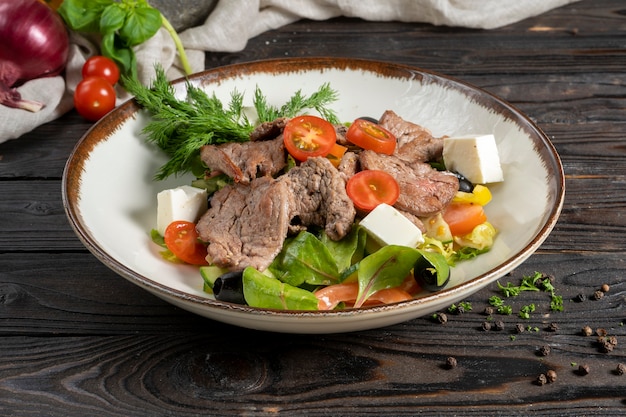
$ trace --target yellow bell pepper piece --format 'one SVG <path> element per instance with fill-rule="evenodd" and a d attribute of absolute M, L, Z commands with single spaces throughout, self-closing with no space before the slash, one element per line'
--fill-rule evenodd
<path fill-rule="evenodd" d="M 491 193 L 488 188 L 482 185 L 478 184 L 474 186 L 472 193 L 458 191 L 453 199 L 453 202 L 478 204 L 484 206 L 490 202 L 492 198 Z"/>

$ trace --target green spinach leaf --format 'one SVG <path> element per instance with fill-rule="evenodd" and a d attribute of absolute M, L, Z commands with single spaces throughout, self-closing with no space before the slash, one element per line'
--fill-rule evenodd
<path fill-rule="evenodd" d="M 263 274 L 252 267 L 247 267 L 243 273 L 243 285 L 244 297 L 248 305 L 253 307 L 286 310 L 318 310 L 318 299 L 312 292 L 299 288 L 295 287 Z"/>
<path fill-rule="evenodd" d="M 272 266 L 272 270 L 280 280 L 294 286 L 299 286 L 305 283 L 312 285 L 329 285 L 338 283 L 339 279 L 339 273 L 336 262 L 329 250 L 316 236 L 309 232 L 303 231 L 298 234 L 295 238 L 286 243 L 281 254 Z"/>

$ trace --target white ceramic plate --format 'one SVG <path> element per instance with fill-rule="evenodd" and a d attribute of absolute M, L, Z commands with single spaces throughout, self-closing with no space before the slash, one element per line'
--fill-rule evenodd
<path fill-rule="evenodd" d="M 271 104 L 282 105 L 297 89 L 310 94 L 326 81 L 339 93 L 339 101 L 332 105 L 342 120 L 350 121 L 359 116 L 379 116 L 389 108 L 406 119 L 428 127 L 435 136 L 493 133 L 496 137 L 505 179 L 503 183 L 491 186 L 493 200 L 486 208 L 489 219 L 499 230 L 493 250 L 473 260 L 461 263 L 453 269 L 451 280 L 445 291 L 425 294 L 413 300 L 392 305 L 331 312 L 278 311 L 258 309 L 216 301 L 202 291 L 202 280 L 196 268 L 168 263 L 161 258 L 148 233 L 156 224 L 156 195 L 160 190 L 188 183 L 188 178 L 173 178 L 163 182 L 152 182 L 153 175 L 166 159 L 157 149 L 146 143 L 141 131 L 149 117 L 131 101 L 126 103 L 94 125 L 78 143 L 67 163 L 63 180 L 63 200 L 70 223 L 86 247 L 103 263 L 125 278 L 167 301 L 191 312 L 220 321 L 254 329 L 299 333 L 334 333 L 382 327 L 433 313 L 461 300 L 511 271 L 531 255 L 547 237 L 557 221 L 564 198 L 564 174 L 558 155 L 548 139 L 533 122 L 510 105 L 484 91 L 457 80 L 420 69 L 381 62 L 331 58 L 313 58 L 264 61 L 222 67 L 192 76 L 191 80 L 228 103 L 233 89 L 243 92 L 251 105 L 254 89 L 259 86 Z M 180 80 L 174 83 L 183 98 L 185 83 Z"/>

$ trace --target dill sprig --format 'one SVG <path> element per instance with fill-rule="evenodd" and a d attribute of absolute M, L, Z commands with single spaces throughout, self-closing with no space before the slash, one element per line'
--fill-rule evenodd
<path fill-rule="evenodd" d="M 225 106 L 214 94 L 210 95 L 190 82 L 186 83 L 187 96 L 185 100 L 178 99 L 174 88 L 169 82 L 162 67 L 157 64 L 155 79 L 150 87 L 144 86 L 135 78 L 124 77 L 124 85 L 128 92 L 134 95 L 137 103 L 151 113 L 151 121 L 142 129 L 148 141 L 154 143 L 168 155 L 170 160 L 160 168 L 155 176 L 155 180 L 162 180 L 172 175 L 177 175 L 188 172 L 195 172 L 194 168 L 200 166 L 200 148 L 204 145 L 248 141 L 254 126 L 245 115 L 242 94 L 235 90 L 231 94 L 229 103 Z M 337 99 L 337 93 L 326 83 L 307 98 L 299 89 L 281 108 L 270 106 L 258 86 L 255 90 L 253 100 L 259 123 L 272 121 L 280 117 L 293 117 L 311 109 L 315 110 L 323 117 L 332 123 L 339 123 L 339 119 L 333 111 L 326 107 Z"/>
<path fill-rule="evenodd" d="M 134 95 L 138 103 L 152 114 L 152 118 L 143 130 L 147 137 L 148 142 L 153 142 L 169 156 L 170 160 L 155 174 L 155 179 L 161 180 L 173 175 L 189 172 L 199 158 L 199 149 L 204 145 L 232 142 L 241 142 L 249 140 L 249 135 L 254 127 L 243 114 L 243 96 L 235 91 L 231 95 L 231 101 L 226 108 L 214 94 L 210 96 L 198 87 L 188 82 L 186 100 L 181 100 L 176 97 L 174 87 L 168 82 L 163 68 L 157 66 L 155 79 L 150 88 L 143 85 L 136 79 L 125 79 L 125 88 Z"/>
<path fill-rule="evenodd" d="M 340 123 L 339 119 L 334 111 L 325 106 L 337 100 L 337 92 L 331 88 L 329 83 L 325 83 L 315 92 L 308 97 L 304 96 L 301 90 L 296 91 L 293 95 L 284 105 L 279 108 L 268 104 L 265 97 L 259 88 L 256 88 L 254 96 L 254 103 L 258 116 L 259 122 L 269 122 L 281 117 L 294 117 L 310 109 L 314 109 L 325 119 L 334 124 Z"/>

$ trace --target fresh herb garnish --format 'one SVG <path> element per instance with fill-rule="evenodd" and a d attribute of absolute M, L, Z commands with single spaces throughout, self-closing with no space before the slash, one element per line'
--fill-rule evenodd
<path fill-rule="evenodd" d="M 524 306 L 520 309 L 519 313 L 519 317 L 524 319 L 528 319 L 530 318 L 530 314 L 535 311 L 535 304 L 530 304 L 525 306 Z"/>
<path fill-rule="evenodd" d="M 181 41 L 169 21 L 162 15 L 160 11 L 148 4 L 147 0 L 64 0 L 58 10 L 68 27 L 78 32 L 89 33 L 99 33 L 101 37 L 101 51 L 103 55 L 115 61 L 118 65 L 122 73 L 129 77 L 135 78 L 137 74 L 137 65 L 133 47 L 142 43 L 154 36 L 161 26 L 167 30 L 176 45 L 183 68 L 187 74 L 191 74 L 191 69 Z"/>
<path fill-rule="evenodd" d="M 532 275 L 526 276 L 523 277 L 519 286 L 516 286 L 509 282 L 504 286 L 498 282 L 497 283 L 498 287 L 506 297 L 514 297 L 518 295 L 523 291 L 542 291 L 550 293 L 551 300 L 550 307 L 552 311 L 563 311 L 563 301 L 562 297 L 555 294 L 556 290 L 549 278 L 540 272 L 536 272 Z"/>
<path fill-rule="evenodd" d="M 458 305 L 454 304 L 448 307 L 448 312 L 457 314 L 471 311 L 472 309 L 472 305 L 470 302 L 464 301 L 463 302 L 459 302 L 459 304 Z"/>
<path fill-rule="evenodd" d="M 496 307 L 497 311 L 499 314 L 508 315 L 512 314 L 512 310 L 511 306 L 506 305 L 503 300 L 499 297 L 494 295 L 495 296 L 490 297 L 488 301 L 491 306 Z"/>
<path fill-rule="evenodd" d="M 236 90 L 231 93 L 230 101 L 225 106 L 214 94 L 210 95 L 190 82 L 186 82 L 186 99 L 177 98 L 174 87 L 168 80 L 162 66 L 155 66 L 156 76 L 150 87 L 145 86 L 136 78 L 123 77 L 125 88 L 135 96 L 136 101 L 153 116 L 144 129 L 148 141 L 154 143 L 171 158 L 158 172 L 154 179 L 162 180 L 170 176 L 192 171 L 197 174 L 193 168 L 200 166 L 200 147 L 206 145 L 248 141 L 254 126 L 245 114 L 243 102 L 244 95 Z M 337 93 L 326 83 L 309 97 L 304 97 L 299 89 L 281 109 L 270 106 L 258 87 L 255 90 L 253 104 L 259 116 L 259 122 L 272 121 L 279 117 L 290 117 L 310 109 L 314 109 L 335 121 L 337 116 L 325 107 L 337 99 Z"/>
<path fill-rule="evenodd" d="M 302 94 L 301 90 L 296 91 L 292 97 L 284 105 L 279 108 L 275 106 L 270 106 L 261 91 L 257 88 L 254 94 L 254 103 L 260 123 L 266 122 L 270 122 L 280 117 L 286 117 L 290 118 L 299 115 L 303 110 L 310 109 L 316 110 L 321 116 L 332 124 L 339 124 L 340 122 L 334 111 L 325 107 L 330 103 L 336 101 L 338 97 L 336 91 L 330 88 L 329 84 L 325 82 L 318 90 L 307 97 Z"/>

